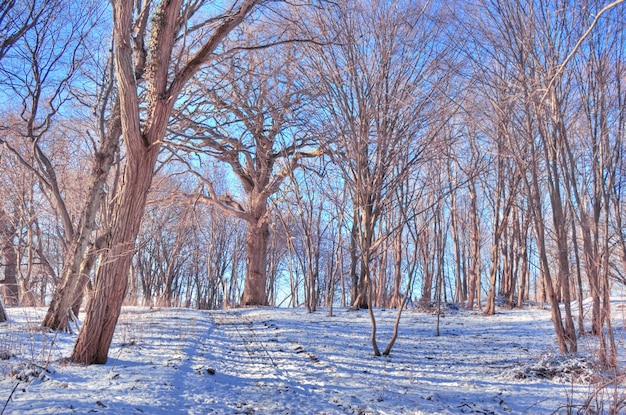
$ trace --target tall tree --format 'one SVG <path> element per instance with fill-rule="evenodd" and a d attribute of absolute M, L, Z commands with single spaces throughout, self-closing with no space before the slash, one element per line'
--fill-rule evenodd
<path fill-rule="evenodd" d="M 382 215 L 390 208 L 394 198 L 395 189 L 422 159 L 427 148 L 434 150 L 438 123 L 428 124 L 437 106 L 437 96 L 445 90 L 441 57 L 444 53 L 434 39 L 436 32 L 430 13 L 437 13 L 434 9 L 416 3 L 390 4 L 373 2 L 342 4 L 328 9 L 317 17 L 315 24 L 327 36 L 332 46 L 320 47 L 310 61 L 315 68 L 315 78 L 321 87 L 321 103 L 327 110 L 326 132 L 328 150 L 343 172 L 344 180 L 348 183 L 354 207 L 353 228 L 358 250 L 359 275 L 353 286 L 355 296 L 352 300 L 354 306 L 367 306 L 367 302 L 371 260 L 378 244 L 376 235 Z"/>
<path fill-rule="evenodd" d="M 7 78 L 2 80 L 11 86 L 11 93 L 21 107 L 13 125 L 11 137 L 0 140 L 22 165 L 37 177 L 43 196 L 50 201 L 60 219 L 65 253 L 65 271 L 60 275 L 76 274 L 83 258 L 85 249 L 77 252 L 78 247 L 86 247 L 95 224 L 95 217 L 103 192 L 94 192 L 85 198 L 91 201 L 84 217 L 78 224 L 73 221 L 72 197 L 75 193 L 69 191 L 69 178 L 63 174 L 67 163 L 78 166 L 79 162 L 70 161 L 69 153 L 78 154 L 83 143 L 83 139 L 64 141 L 63 136 L 78 136 L 68 128 L 60 135 L 54 121 L 64 116 L 62 109 L 68 106 L 72 96 L 79 90 L 74 89 L 79 78 L 84 83 L 88 77 L 80 73 L 93 50 L 94 33 L 98 30 L 103 10 L 102 6 L 87 2 L 77 5 L 67 1 L 50 2 L 45 24 L 38 24 L 31 28 L 32 35 L 25 36 L 14 44 L 15 51 L 6 53 L 7 62 L 1 65 L 2 73 Z M 69 304 L 54 324 L 43 322 L 50 328 L 68 329 L 67 314 L 75 296 L 67 296 Z M 100 164 L 93 170 L 99 172 L 103 170 L 105 180 L 109 171 Z M 27 71 L 18 70 L 22 65 Z M 62 145 L 67 145 L 68 149 L 64 151 Z"/>
<path fill-rule="evenodd" d="M 440 98 L 447 90 L 444 57 L 447 52 L 437 40 L 436 16 L 440 11 L 435 7 L 417 2 L 347 2 L 330 7 L 312 19 L 311 25 L 324 34 L 332 45 L 318 48 L 310 59 L 314 69 L 314 78 L 321 88 L 320 103 L 326 110 L 325 130 L 328 152 L 341 169 L 351 195 L 354 212 L 352 220 L 354 244 L 352 266 L 355 275 L 353 307 L 368 307 L 372 321 L 372 340 L 375 354 L 379 354 L 375 341 L 376 329 L 372 311 L 373 289 L 372 261 L 387 235 L 381 233 L 381 219 L 392 210 L 396 189 L 427 155 L 434 157 L 437 153 L 438 132 L 445 123 L 447 112 L 442 108 Z"/>
<path fill-rule="evenodd" d="M 199 78 L 203 83 L 198 95 L 208 99 L 203 102 L 195 101 L 186 108 L 194 111 L 181 121 L 184 129 L 193 130 L 194 134 L 185 136 L 198 148 L 231 168 L 243 191 L 240 196 L 234 192 L 220 194 L 209 180 L 205 178 L 206 192 L 203 196 L 204 200 L 245 221 L 247 225 L 246 250 L 247 266 L 242 305 L 267 305 L 267 290 L 268 244 L 270 240 L 270 223 L 269 200 L 293 171 L 299 168 L 303 159 L 318 156 L 317 143 L 306 127 L 305 106 L 308 100 L 307 86 L 298 81 L 295 64 L 299 56 L 293 45 L 288 45 L 249 50 L 234 55 L 215 66 L 206 74 L 207 78 Z M 248 34 L 249 49 L 260 42 L 255 37 Z M 220 79 L 217 85 L 210 80 Z"/>
<path fill-rule="evenodd" d="M 81 26 L 87 19 L 82 19 L 85 15 L 78 11 L 80 7 L 76 7 L 76 26 L 70 28 L 61 21 L 68 17 L 69 8 L 66 2 L 53 0 L 31 0 L 21 2 L 7 1 L 0 4 L 0 82 L 6 86 L 5 93 L 23 104 L 18 122 L 0 126 L 0 130 L 12 131 L 16 135 L 20 135 L 33 143 L 33 154 L 42 155 L 39 139 L 50 128 L 50 120 L 64 99 L 60 98 L 75 69 L 73 59 L 62 60 L 72 62 L 66 66 L 60 61 L 74 52 L 76 58 L 81 45 L 79 38 L 84 35 Z M 17 279 L 17 256 L 13 242 L 15 231 L 11 224 L 4 208 L 0 208 L 0 227 L 2 254 L 6 262 L 5 274 L 3 282 L 7 286 L 11 304 L 17 304 L 19 297 Z M 51 167 L 46 164 L 47 156 L 37 159 L 42 170 Z M 11 151 L 15 151 L 6 141 L 7 136 L 0 137 L 0 144 Z M 36 171 L 35 164 L 30 164 L 18 154 L 18 159 Z M 42 186 L 52 184 L 52 180 L 42 180 Z M 68 77 L 60 76 L 56 73 L 68 72 Z M 23 71 L 19 68 L 31 68 L 27 71 Z M 48 78 L 57 78 L 49 83 Z"/>
<path fill-rule="evenodd" d="M 183 89 L 202 67 L 216 58 L 218 49 L 225 37 L 250 14 L 260 0 L 247 0 L 226 5 L 221 14 L 197 23 L 191 20 L 202 3 L 177 0 L 159 2 L 153 8 L 151 2 L 132 2 L 117 0 L 112 3 L 114 25 L 113 30 L 117 86 L 120 99 L 120 113 L 122 133 L 126 147 L 126 162 L 103 258 L 96 274 L 95 293 L 88 305 L 85 320 L 72 354 L 72 361 L 84 364 L 105 363 L 128 284 L 128 273 L 156 163 L 171 114 Z M 203 32 L 201 26 L 210 32 L 193 43 L 187 37 L 189 27 L 193 34 Z"/>
<path fill-rule="evenodd" d="M 569 78 L 560 78 L 555 82 L 555 75 L 562 69 L 560 65 L 570 47 L 574 45 L 576 31 L 580 27 L 575 8 L 566 0 L 554 3 L 538 2 L 504 2 L 485 0 L 472 20 L 466 19 L 482 55 L 489 58 L 479 63 L 483 88 L 498 119 L 507 119 L 505 131 L 500 136 L 511 150 L 506 154 L 515 158 L 529 199 L 538 247 L 542 274 L 553 314 L 552 318 L 561 353 L 576 353 L 577 344 L 570 303 L 570 263 L 568 245 L 568 228 L 565 212 L 563 170 L 559 162 L 559 156 L 567 139 L 567 111 L 570 94 Z M 557 253 L 551 262 L 550 242 L 555 244 Z M 498 132 L 502 122 L 492 129 Z M 549 210 L 546 214 L 546 194 Z M 561 312 L 561 300 L 564 306 Z"/>
<path fill-rule="evenodd" d="M 70 331 L 69 321 L 72 316 L 72 309 L 80 305 L 82 294 L 89 280 L 88 275 L 91 271 L 96 251 L 102 248 L 105 236 L 101 234 L 96 241 L 92 241 L 92 236 L 98 225 L 96 218 L 105 199 L 109 176 L 119 150 L 121 131 L 120 108 L 119 99 L 115 99 L 112 105 L 113 80 L 112 59 L 108 66 L 110 70 L 104 70 L 101 88 L 100 101 L 94 111 L 98 115 L 96 133 L 98 140 L 94 145 L 94 153 L 91 170 L 88 180 L 89 184 L 85 193 L 78 223 L 75 226 L 75 230 L 69 239 L 61 273 L 61 281 L 54 294 L 41 326 L 55 330 Z"/>

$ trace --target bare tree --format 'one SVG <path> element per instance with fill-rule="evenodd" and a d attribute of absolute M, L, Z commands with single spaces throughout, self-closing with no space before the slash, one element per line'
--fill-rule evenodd
<path fill-rule="evenodd" d="M 505 3 L 485 1 L 475 20 L 465 20 L 477 38 L 484 56 L 488 56 L 489 66 L 480 65 L 484 88 L 497 119 L 505 119 L 506 123 L 499 123 L 494 129 L 506 143 L 509 155 L 516 158 L 529 202 L 540 259 L 542 276 L 551 306 L 552 317 L 561 353 L 576 353 L 577 344 L 570 303 L 570 266 L 567 219 L 565 213 L 563 170 L 559 163 L 559 155 L 567 138 L 566 111 L 569 94 L 567 79 L 561 78 L 558 83 L 550 81 L 558 69 L 567 47 L 571 44 L 576 31 L 564 29 L 580 27 L 573 8 L 565 0 L 555 4 L 512 2 Z M 550 261 L 549 242 L 555 243 L 557 255 Z M 544 195 L 549 195 L 549 217 L 547 221 Z M 562 300 L 565 312 L 563 316 L 559 305 Z M 479 28 L 469 22 L 480 22 Z"/>
<path fill-rule="evenodd" d="M 277 192 L 286 178 L 301 165 L 303 159 L 319 156 L 320 152 L 316 148 L 316 142 L 305 127 L 305 114 L 303 110 L 307 100 L 307 87 L 297 80 L 295 63 L 299 55 L 292 45 L 245 51 L 235 55 L 212 68 L 199 91 L 200 95 L 208 98 L 207 102 L 197 102 L 187 107 L 194 110 L 183 122 L 183 128 L 193 130 L 195 134 L 186 136 L 198 148 L 231 168 L 243 190 L 240 196 L 233 192 L 220 194 L 209 180 L 205 180 L 206 190 L 203 199 L 247 223 L 248 233 L 246 240 L 247 270 L 241 305 L 267 305 L 268 244 L 270 240 L 270 223 L 269 198 Z M 218 85 L 209 83 L 208 79 L 221 79 Z"/>
<path fill-rule="evenodd" d="M 66 279 L 77 274 L 93 229 L 102 194 L 101 188 L 108 175 L 107 157 L 102 155 L 103 146 L 96 150 L 94 175 L 101 174 L 100 181 L 86 197 L 87 202 L 80 223 L 74 223 L 75 212 L 71 206 L 74 192 L 70 192 L 68 178 L 61 157 L 71 158 L 72 150 L 62 151 L 62 145 L 75 148 L 73 155 L 78 155 L 82 140 L 77 140 L 71 146 L 62 136 L 77 136 L 71 129 L 53 125 L 56 119 L 63 117 L 61 110 L 71 100 L 73 87 L 79 77 L 83 81 L 88 77 L 79 73 L 90 55 L 87 51 L 94 45 L 91 34 L 97 30 L 102 8 L 88 2 L 76 7 L 64 1 L 50 2 L 45 24 L 38 24 L 32 27 L 33 36 L 26 36 L 14 44 L 15 53 L 7 53 L 7 63 L 2 65 L 4 80 L 19 99 L 21 107 L 17 121 L 13 123 L 13 139 L 6 138 L 0 141 L 19 161 L 37 177 L 44 196 L 52 203 L 62 223 L 65 267 L 61 274 Z M 58 293 L 65 293 L 65 307 L 58 308 L 56 319 L 49 314 L 43 323 L 50 328 L 68 330 L 68 317 L 70 308 L 76 299 L 74 292 L 67 292 L 62 289 Z M 25 72 L 19 70 L 21 60 L 29 70 Z M 58 298 L 54 297 L 52 311 L 59 305 Z M 65 129 L 63 135 L 59 134 L 59 129 Z M 69 165 L 79 164 L 68 160 Z"/>
<path fill-rule="evenodd" d="M 325 259 L 329 256 L 325 249 L 324 242 L 330 229 L 331 222 L 323 219 L 327 210 L 328 199 L 323 187 L 326 183 L 318 180 L 319 176 L 310 172 L 318 166 L 308 166 L 307 170 L 297 175 L 291 173 L 285 196 L 282 199 L 280 219 L 287 238 L 291 258 L 295 258 L 297 265 L 293 271 L 304 276 L 304 302 L 309 312 L 315 312 L 323 294 L 321 285 L 332 284 L 332 281 L 323 281 Z"/>
<path fill-rule="evenodd" d="M 82 294 L 89 280 L 87 275 L 91 270 L 96 251 L 102 247 L 105 235 L 100 235 L 96 241 L 92 241 L 92 236 L 98 225 L 96 217 L 105 199 L 109 176 L 119 150 L 121 131 L 120 106 L 118 98 L 110 108 L 113 83 L 112 65 L 110 71 L 105 71 L 99 105 L 95 110 L 98 115 L 97 122 L 99 127 L 97 130 L 98 142 L 94 144 L 94 155 L 89 180 L 89 184 L 84 199 L 84 203 L 80 212 L 80 219 L 68 244 L 68 248 L 61 273 L 61 282 L 55 292 L 41 326 L 52 329 L 70 331 L 69 318 L 74 317 L 72 309 L 79 305 Z M 88 253 L 90 246 L 92 251 Z"/>
<path fill-rule="evenodd" d="M 191 20 L 200 5 L 197 1 L 184 4 L 181 0 L 158 3 L 153 9 L 150 2 L 136 4 L 125 1 L 113 1 L 113 26 L 117 86 L 120 99 L 120 118 L 126 150 L 126 163 L 113 215 L 110 232 L 106 242 L 106 252 L 96 274 L 95 293 L 87 308 L 86 317 L 72 355 L 73 362 L 86 364 L 105 363 L 128 284 L 128 276 L 136 238 L 138 234 L 155 166 L 172 112 L 183 89 L 202 67 L 215 59 L 217 49 L 227 35 L 245 19 L 259 1 L 250 0 L 225 6 L 224 12 L 198 23 Z M 188 48 L 187 29 L 198 24 L 209 31 L 198 43 L 191 42 L 193 49 Z"/>
<path fill-rule="evenodd" d="M 372 342 L 375 354 L 379 354 L 375 339 L 376 330 L 372 307 L 373 296 L 372 261 L 386 237 L 379 233 L 382 218 L 392 207 L 396 188 L 423 159 L 427 150 L 435 151 L 440 118 L 434 123 L 433 114 L 439 110 L 438 97 L 446 88 L 441 68 L 443 51 L 434 47 L 437 31 L 431 15 L 438 13 L 435 8 L 415 3 L 406 5 L 374 3 L 348 3 L 329 8 L 318 15 L 312 25 L 325 34 L 333 45 L 319 48 L 311 59 L 316 78 L 322 88 L 322 104 L 327 110 L 327 125 L 332 126 L 332 130 L 326 131 L 328 152 L 342 170 L 344 180 L 348 183 L 354 209 L 352 221 L 354 244 L 352 266 L 355 275 L 353 307 L 368 307 L 372 321 Z"/>
<path fill-rule="evenodd" d="M 617 364 L 617 353 L 611 320 L 610 283 L 613 230 L 611 225 L 614 212 L 611 206 L 611 193 L 617 179 L 620 162 L 621 141 L 618 115 L 623 108 L 621 95 L 615 93 L 613 85 L 619 85 L 623 64 L 622 48 L 624 28 L 608 20 L 605 26 L 612 29 L 605 34 L 597 31 L 588 34 L 587 41 L 579 50 L 579 57 L 574 65 L 561 72 L 565 75 L 574 71 L 576 92 L 579 97 L 582 117 L 571 119 L 567 136 L 563 132 L 562 148 L 559 154 L 571 207 L 576 219 L 582 242 L 583 260 L 592 299 L 592 322 L 591 333 L 598 336 L 600 341 L 599 358 L 602 364 L 613 367 Z M 591 18 L 586 14 L 583 18 Z"/>

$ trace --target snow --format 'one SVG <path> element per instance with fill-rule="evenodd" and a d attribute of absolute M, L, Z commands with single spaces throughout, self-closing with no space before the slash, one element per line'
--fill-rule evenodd
<path fill-rule="evenodd" d="M 565 360 L 558 355 L 549 312 L 541 309 L 501 310 L 492 317 L 464 310 L 447 309 L 440 319 L 440 337 L 435 336 L 436 314 L 411 308 L 403 313 L 399 337 L 389 357 L 374 357 L 369 337 L 371 328 L 367 310 L 336 309 L 332 318 L 325 309 L 309 315 L 304 309 L 265 308 L 210 311 L 129 307 L 123 309 L 106 365 L 80 366 L 68 362 L 76 335 L 39 331 L 38 327 L 46 309 L 8 308 L 9 322 L 0 324 L 0 414 L 60 414 L 81 413 L 134 414 L 530 414 L 575 413 L 588 399 L 599 412 L 609 413 L 612 403 L 626 397 L 625 384 L 597 388 L 604 379 L 594 364 L 596 339 L 589 336 L 580 338 L 581 354 Z M 376 310 L 379 346 L 383 351 L 391 336 L 395 310 Z M 624 366 L 624 302 L 614 308 L 614 327 L 620 347 L 620 366 Z"/>

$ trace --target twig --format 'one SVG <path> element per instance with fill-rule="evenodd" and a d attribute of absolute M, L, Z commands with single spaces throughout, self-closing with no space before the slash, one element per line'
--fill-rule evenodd
<path fill-rule="evenodd" d="M 616 6 L 624 2 L 626 0 L 616 0 L 602 8 L 596 15 L 588 28 L 585 32 L 579 39 L 571 51 L 559 67 L 555 75 L 551 78 L 549 83 L 543 96 L 542 97 L 540 102 L 543 103 L 549 93 L 550 89 L 561 74 L 567 64 L 572 58 L 576 53 L 584 41 L 590 34 L 594 28 L 597 24 L 600 18 L 603 14 L 611 9 Z"/>
<path fill-rule="evenodd" d="M 0 415 L 4 415 L 4 414 L 9 402 L 18 386 L 19 386 L 20 382 L 17 382 L 7 399 L 1 412 L 0 411 Z"/>

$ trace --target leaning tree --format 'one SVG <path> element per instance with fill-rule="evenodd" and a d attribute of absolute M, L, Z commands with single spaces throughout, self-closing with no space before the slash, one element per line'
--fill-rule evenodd
<path fill-rule="evenodd" d="M 112 2 L 113 18 L 113 36 L 117 89 L 120 101 L 120 119 L 126 151 L 126 160 L 108 235 L 95 279 L 95 293 L 87 307 L 85 320 L 71 357 L 72 361 L 84 364 L 105 363 L 128 285 L 128 274 L 157 160 L 171 115 L 182 91 L 199 70 L 220 56 L 222 42 L 254 9 L 261 0 L 234 1 L 203 8 L 204 2 L 176 0 L 153 3 L 116 0 Z"/>

